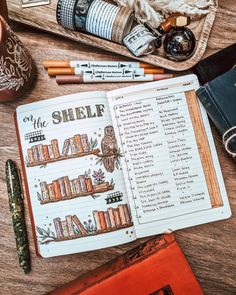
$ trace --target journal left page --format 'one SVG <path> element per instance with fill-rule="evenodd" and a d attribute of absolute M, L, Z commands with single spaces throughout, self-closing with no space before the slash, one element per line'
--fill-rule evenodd
<path fill-rule="evenodd" d="M 64 96 L 25 105 L 18 107 L 16 113 L 16 124 L 26 188 L 37 253 L 43 257 L 49 257 L 87 251 L 122 244 L 136 239 L 132 222 L 120 160 L 122 156 L 118 147 L 111 121 L 109 109 L 105 92 L 87 92 L 83 93 Z"/>

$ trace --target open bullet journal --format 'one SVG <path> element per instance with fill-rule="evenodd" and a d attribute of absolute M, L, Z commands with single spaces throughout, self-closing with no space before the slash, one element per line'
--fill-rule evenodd
<path fill-rule="evenodd" d="M 18 107 L 15 118 L 28 202 L 37 253 L 43 257 L 48 257 L 92 250 L 126 243 L 136 239 L 222 219 L 230 217 L 231 213 L 208 119 L 205 111 L 196 98 L 195 92 L 199 87 L 196 75 L 187 76 L 123 88 L 108 92 L 88 92 L 68 95 L 24 105 Z"/>

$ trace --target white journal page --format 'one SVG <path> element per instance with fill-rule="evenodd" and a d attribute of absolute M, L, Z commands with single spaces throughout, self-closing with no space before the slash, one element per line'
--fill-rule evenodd
<path fill-rule="evenodd" d="M 209 160 L 212 164 L 212 171 L 204 167 L 205 151 L 200 155 L 201 139 L 197 144 L 194 128 L 190 114 L 185 92 L 191 92 L 199 87 L 196 75 L 189 75 L 183 77 L 170 79 L 112 91 L 107 94 L 118 144 L 122 147 L 123 156 L 121 161 L 125 177 L 129 200 L 137 237 L 141 237 L 161 233 L 229 217 L 231 213 L 217 156 L 207 116 L 205 111 L 196 99 L 203 130 L 208 147 Z M 214 185 L 215 191 L 212 192 L 211 184 L 207 185 L 205 174 L 211 179 L 213 174 L 215 175 Z"/>
<path fill-rule="evenodd" d="M 135 237 L 120 160 L 121 156 L 111 121 L 109 108 L 105 92 L 89 92 L 65 96 L 21 106 L 17 110 L 17 119 L 30 198 L 39 252 L 43 257 L 48 257 L 98 249 L 132 241 Z"/>

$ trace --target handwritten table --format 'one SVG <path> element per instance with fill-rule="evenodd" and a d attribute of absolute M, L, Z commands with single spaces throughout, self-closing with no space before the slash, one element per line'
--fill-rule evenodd
<path fill-rule="evenodd" d="M 25 294 L 44 294 L 86 272 L 90 271 L 141 243 L 144 239 L 126 245 L 90 252 L 48 259 L 42 259 L 35 256 L 34 248 L 28 210 L 26 210 L 26 215 L 32 261 L 32 272 L 28 275 L 23 275 L 19 267 L 16 252 L 11 218 L 9 211 L 4 171 L 5 161 L 9 158 L 16 160 L 20 166 L 19 156 L 13 120 L 13 114 L 17 106 L 23 104 L 62 95 L 85 91 L 100 90 L 110 90 L 128 85 L 123 83 L 116 84 L 74 85 L 57 86 L 55 80 L 48 77 L 42 66 L 42 61 L 47 58 L 54 59 L 87 59 L 118 60 L 123 58 L 107 52 L 80 44 L 20 25 L 15 23 L 13 27 L 29 50 L 34 58 L 37 68 L 34 88 L 26 94 L 22 100 L 11 103 L 0 104 L 0 126 L 1 130 L 0 145 L 0 225 L 0 294 Z M 220 138 L 213 127 L 214 136 L 226 186 L 230 201 L 233 215 L 230 219 L 183 230 L 176 231 L 176 237 L 200 283 L 206 295 L 231 295 L 236 294 L 236 182 L 236 165 L 226 154 L 222 147 Z M 229 25 L 236 22 L 232 20 L 232 11 L 236 16 L 236 4 L 234 0 L 222 0 L 210 38 L 205 56 L 236 42 L 236 28 Z M 29 17 L 33 10 L 29 8 Z M 231 17 L 230 22 L 227 20 Z"/>

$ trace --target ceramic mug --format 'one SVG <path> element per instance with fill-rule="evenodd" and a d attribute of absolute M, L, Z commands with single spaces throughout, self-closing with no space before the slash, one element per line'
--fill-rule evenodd
<path fill-rule="evenodd" d="M 23 94 L 26 89 L 30 86 L 33 78 L 33 61 L 30 55 L 16 35 L 11 29 L 1 15 L 0 17 L 0 102 L 5 101 L 12 100 L 18 97 Z"/>

